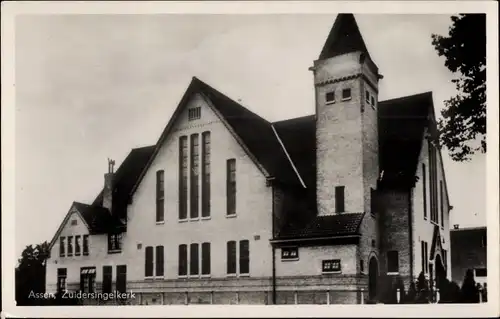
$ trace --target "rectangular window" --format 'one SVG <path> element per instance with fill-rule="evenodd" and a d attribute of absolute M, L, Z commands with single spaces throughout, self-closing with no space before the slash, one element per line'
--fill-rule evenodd
<path fill-rule="evenodd" d="M 326 104 L 335 103 L 335 91 L 329 91 L 331 92 L 327 92 L 325 95 Z"/>
<path fill-rule="evenodd" d="M 298 247 L 283 247 L 281 250 L 281 259 L 284 260 L 299 260 Z"/>
<path fill-rule="evenodd" d="M 241 240 L 239 243 L 239 252 L 240 256 L 239 263 L 239 273 L 242 274 L 249 274 L 249 263 L 250 259 L 249 250 L 249 241 L 247 240 Z"/>
<path fill-rule="evenodd" d="M 73 254 L 73 236 L 68 236 L 68 241 L 67 254 L 68 256 L 72 256 Z"/>
<path fill-rule="evenodd" d="M 195 219 L 199 217 L 199 134 L 192 134 L 191 137 L 191 179 L 190 202 L 190 218 Z"/>
<path fill-rule="evenodd" d="M 202 135 L 202 217 L 210 217 L 210 203 L 211 199 L 210 198 L 211 194 L 210 185 L 210 178 L 211 174 L 210 167 L 211 145 L 210 136 L 210 132 L 204 132 Z"/>
<path fill-rule="evenodd" d="M 201 263 L 202 271 L 202 275 L 209 275 L 211 272 L 211 260 L 210 243 L 206 242 L 202 244 L 202 258 Z"/>
<path fill-rule="evenodd" d="M 201 107 L 196 107 L 188 109 L 188 120 L 190 121 L 198 119 L 202 118 L 201 117 Z"/>
<path fill-rule="evenodd" d="M 423 209 L 424 219 L 427 219 L 427 180 L 426 176 L 427 174 L 426 169 L 426 165 L 424 164 L 422 164 L 422 172 L 423 198 Z"/>
<path fill-rule="evenodd" d="M 487 269 L 485 268 L 476 268 L 475 271 L 475 277 L 487 277 Z"/>
<path fill-rule="evenodd" d="M 77 220 L 75 219 L 71 221 L 71 226 L 73 226 L 77 225 Z"/>
<path fill-rule="evenodd" d="M 154 266 L 153 261 L 154 256 L 152 255 L 154 254 L 152 245 L 145 248 L 145 277 L 152 277 L 153 275 Z"/>
<path fill-rule="evenodd" d="M 79 235 L 77 236 L 75 236 L 75 256 L 80 256 L 81 254 L 81 236 Z"/>
<path fill-rule="evenodd" d="M 102 292 L 105 293 L 110 293 L 112 290 L 112 266 L 103 266 L 103 273 Z"/>
<path fill-rule="evenodd" d="M 58 268 L 57 271 L 57 291 L 59 294 L 65 291 L 66 291 L 67 273 L 67 269 L 65 268 Z"/>
<path fill-rule="evenodd" d="M 116 233 L 114 234 L 108 234 L 108 253 L 120 252 L 121 250 L 122 234 L 120 233 Z"/>
<path fill-rule="evenodd" d="M 96 268 L 94 267 L 83 267 L 81 268 L 80 279 L 80 288 L 83 292 L 88 293 L 92 293 L 96 291 L 96 279 L 95 281 L 96 273 Z"/>
<path fill-rule="evenodd" d="M 345 212 L 345 204 L 344 199 L 345 201 L 344 195 L 345 187 L 343 186 L 338 186 L 336 187 L 335 188 L 335 201 L 336 211 L 337 213 L 344 212 Z"/>
<path fill-rule="evenodd" d="M 226 189 L 227 193 L 227 215 L 231 216 L 236 214 L 236 163 L 235 159 L 229 159 L 226 164 L 227 172 L 226 181 L 227 185 Z"/>
<path fill-rule="evenodd" d="M 65 237 L 61 236 L 63 237 L 60 237 L 59 249 L 60 257 L 64 257 L 65 255 Z"/>
<path fill-rule="evenodd" d="M 187 262 L 187 245 L 183 244 L 181 245 L 179 245 L 179 268 L 178 275 L 181 276 L 186 276 L 187 274 L 188 263 Z"/>
<path fill-rule="evenodd" d="M 83 235 L 83 255 L 85 256 L 89 254 L 89 235 Z"/>
<path fill-rule="evenodd" d="M 342 100 L 346 100 L 351 99 L 351 88 L 347 88 L 342 90 Z"/>
<path fill-rule="evenodd" d="M 366 101 L 369 105 L 370 103 L 370 93 L 367 89 L 365 92 Z"/>
<path fill-rule="evenodd" d="M 116 290 L 121 293 L 125 293 L 126 291 L 126 280 L 127 269 L 126 265 L 119 265 L 117 266 L 116 277 Z"/>
<path fill-rule="evenodd" d="M 341 260 L 339 259 L 335 259 L 331 260 L 323 260 L 322 263 L 322 272 L 324 273 L 341 272 Z"/>
<path fill-rule="evenodd" d="M 236 242 L 234 241 L 231 241 L 227 242 L 227 274 L 236 274 Z"/>
<path fill-rule="evenodd" d="M 398 251 L 388 251 L 387 254 L 388 274 L 394 274 L 399 273 L 399 256 Z"/>
<path fill-rule="evenodd" d="M 195 243 L 194 243 L 190 245 L 190 275 L 198 275 L 199 273 L 199 244 Z"/>
<path fill-rule="evenodd" d="M 156 246 L 156 276 L 161 277 L 165 276 L 164 275 L 164 247 L 162 246 Z"/>
<path fill-rule="evenodd" d="M 374 106 L 376 105 L 375 102 L 374 96 L 372 94 L 371 99 L 371 105 Z"/>
<path fill-rule="evenodd" d="M 443 181 L 441 181 L 439 182 L 440 190 L 440 212 L 441 226 L 444 227 L 444 194 Z"/>
<path fill-rule="evenodd" d="M 183 220 L 187 218 L 188 180 L 188 149 L 187 136 L 181 136 L 179 140 L 179 219 Z"/>
<path fill-rule="evenodd" d="M 424 242 L 424 254 L 425 260 L 424 258 L 425 262 L 425 273 L 427 273 L 429 272 L 429 268 L 428 251 L 428 243 L 426 242 Z"/>
<path fill-rule="evenodd" d="M 159 170 L 156 174 L 156 222 L 163 222 L 164 220 L 164 172 L 163 170 Z"/>
<path fill-rule="evenodd" d="M 421 262 L 422 272 L 426 273 L 426 269 L 425 264 L 426 263 L 425 256 L 425 245 L 424 241 L 421 241 Z"/>

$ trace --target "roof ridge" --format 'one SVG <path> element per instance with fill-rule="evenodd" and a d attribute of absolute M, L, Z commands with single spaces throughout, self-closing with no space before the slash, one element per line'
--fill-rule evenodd
<path fill-rule="evenodd" d="M 421 97 L 421 96 L 430 95 L 432 96 L 433 92 L 434 91 L 424 91 L 426 92 L 417 93 L 409 95 L 401 96 L 385 100 L 379 101 L 379 103 L 392 102 L 396 102 L 399 100 L 410 98 Z"/>

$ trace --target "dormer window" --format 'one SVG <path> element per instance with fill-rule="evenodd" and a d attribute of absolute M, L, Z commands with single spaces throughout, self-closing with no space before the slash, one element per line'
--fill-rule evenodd
<path fill-rule="evenodd" d="M 329 91 L 331 92 L 327 92 L 325 95 L 326 104 L 331 104 L 335 103 L 335 93 L 334 91 Z"/>
<path fill-rule="evenodd" d="M 121 252 L 122 235 L 121 233 L 117 233 L 115 234 L 108 234 L 108 253 L 112 253 Z"/>
<path fill-rule="evenodd" d="M 342 99 L 343 101 L 348 100 L 352 99 L 351 98 L 351 88 L 347 88 L 342 90 Z"/>
<path fill-rule="evenodd" d="M 201 115 L 201 107 L 196 107 L 188 109 L 188 120 L 190 121 L 200 119 Z"/>

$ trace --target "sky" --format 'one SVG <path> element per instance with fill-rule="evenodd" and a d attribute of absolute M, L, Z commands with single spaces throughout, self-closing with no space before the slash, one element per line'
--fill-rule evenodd
<path fill-rule="evenodd" d="M 17 16 L 16 33 L 15 178 L 15 249 L 18 256 L 26 245 L 50 241 L 74 200 L 90 204 L 102 187 L 107 166 L 107 158 L 115 159 L 118 166 L 132 148 L 155 144 L 194 75 L 270 121 L 282 120 L 314 113 L 313 75 L 308 69 L 317 58 L 337 14 L 313 15 L 302 14 L 274 15 L 88 15 L 74 15 Z M 379 85 L 379 101 L 432 90 L 437 119 L 444 105 L 443 101 L 456 94 L 455 87 L 451 80 L 455 77 L 444 65 L 444 58 L 438 56 L 431 44 L 431 33 L 446 35 L 451 22 L 449 15 L 375 15 L 357 14 L 356 19 L 371 56 L 384 76 Z M 452 210 L 450 223 L 466 227 L 485 225 L 486 156 L 478 153 L 467 163 L 452 162 L 444 147 L 442 152 Z"/>

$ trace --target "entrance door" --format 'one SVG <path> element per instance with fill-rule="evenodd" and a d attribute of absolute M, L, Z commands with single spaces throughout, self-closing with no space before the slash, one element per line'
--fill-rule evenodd
<path fill-rule="evenodd" d="M 375 257 L 371 257 L 370 261 L 369 262 L 369 298 L 370 300 L 374 300 L 376 298 L 377 294 L 377 289 L 378 269 L 378 263 Z"/>

